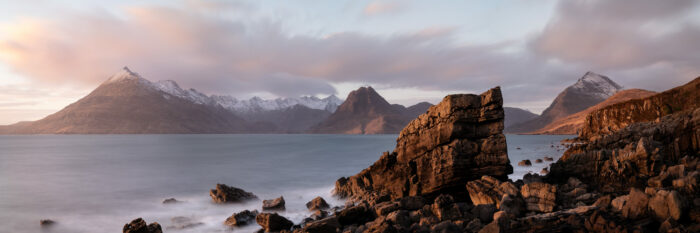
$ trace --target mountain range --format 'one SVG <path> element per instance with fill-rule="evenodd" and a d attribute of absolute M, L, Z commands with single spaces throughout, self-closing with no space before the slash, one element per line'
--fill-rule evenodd
<path fill-rule="evenodd" d="M 169 80 L 152 82 L 125 67 L 117 73 L 111 76 L 88 95 L 57 112 L 37 121 L 21 122 L 6 126 L 0 126 L 0 134 L 76 134 L 209 133 L 358 133 L 370 134 L 383 133 L 398 133 L 409 120 L 426 111 L 432 104 L 422 103 L 406 108 L 400 105 L 391 105 L 370 87 L 364 87 L 352 92 L 346 102 L 333 95 L 325 98 L 307 97 L 267 100 L 257 97 L 241 101 L 231 96 L 217 95 L 208 96 L 194 89 L 182 89 L 175 81 Z M 344 127 L 352 124 L 333 120 L 349 114 L 358 118 L 359 130 L 348 130 Z M 371 89 L 367 95 L 358 95 Z M 369 127 L 364 119 L 370 119 Z"/>

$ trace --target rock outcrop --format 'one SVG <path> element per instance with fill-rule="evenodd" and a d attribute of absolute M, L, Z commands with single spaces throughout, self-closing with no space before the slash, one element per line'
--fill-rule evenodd
<path fill-rule="evenodd" d="M 162 233 L 162 229 L 159 223 L 155 222 L 148 224 L 141 218 L 137 218 L 126 224 L 123 228 L 123 233 Z"/>
<path fill-rule="evenodd" d="M 252 193 L 244 191 L 243 189 L 225 185 L 226 184 L 217 184 L 215 189 L 210 190 L 210 195 L 215 203 L 237 203 L 257 199 L 257 196 Z"/>
<path fill-rule="evenodd" d="M 507 156 L 506 139 L 502 132 L 504 116 L 500 88 L 496 87 L 480 95 L 465 94 L 451 95 L 444 98 L 442 102 L 430 108 L 427 112 L 411 122 L 401 131 L 394 151 L 384 153 L 378 161 L 355 176 L 339 179 L 336 183 L 335 193 L 342 197 L 353 197 L 363 199 L 387 197 L 393 199 L 408 196 L 426 196 L 432 199 L 440 194 L 452 194 L 456 197 L 466 197 L 465 186 L 468 181 L 479 179 L 485 174 L 498 179 L 506 179 L 513 169 Z"/>
<path fill-rule="evenodd" d="M 269 200 L 263 200 L 262 210 L 265 211 L 282 211 L 286 209 L 285 205 L 285 201 L 282 195 L 281 197 Z"/>
<path fill-rule="evenodd" d="M 319 196 L 308 202 L 306 204 L 307 209 L 312 210 L 310 211 L 317 210 L 325 210 L 331 207 L 329 205 L 322 197 Z"/>

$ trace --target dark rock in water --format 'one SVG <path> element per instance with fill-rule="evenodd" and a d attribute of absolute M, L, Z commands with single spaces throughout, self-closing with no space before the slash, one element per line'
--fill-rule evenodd
<path fill-rule="evenodd" d="M 336 183 L 335 194 L 340 196 L 366 200 L 373 196 L 381 196 L 386 193 L 393 199 L 408 196 L 424 196 L 431 199 L 441 194 L 450 194 L 462 198 L 467 196 L 464 187 L 468 181 L 478 179 L 485 174 L 504 181 L 513 170 L 507 155 L 506 141 L 503 132 L 503 112 L 500 88 L 496 87 L 480 95 L 459 94 L 446 96 L 442 102 L 430 108 L 427 112 L 411 122 L 402 130 L 397 141 L 397 145 L 393 152 L 385 154 L 371 166 L 354 176 L 347 178 L 340 178 Z"/>
<path fill-rule="evenodd" d="M 545 156 L 544 158 L 543 156 L 544 161 L 553 161 L 553 159 L 554 158 Z"/>
<path fill-rule="evenodd" d="M 532 164 L 530 160 L 523 160 L 519 162 L 518 165 L 519 166 L 531 166 Z"/>
<path fill-rule="evenodd" d="M 166 226 L 166 229 L 171 230 L 178 230 L 191 228 L 199 226 L 204 224 L 205 223 L 195 221 L 191 218 L 186 217 L 182 216 L 179 216 L 171 218 L 172 225 Z"/>
<path fill-rule="evenodd" d="M 215 203 L 237 203 L 257 199 L 257 196 L 252 193 L 243 190 L 239 188 L 234 187 L 223 184 L 217 184 L 215 189 L 210 190 L 210 195 Z"/>
<path fill-rule="evenodd" d="M 546 183 L 531 183 L 523 185 L 521 189 L 521 194 L 526 203 L 526 209 L 530 211 L 543 212 L 552 212 L 555 206 L 556 194 L 556 186 Z"/>
<path fill-rule="evenodd" d="M 162 229 L 160 225 L 156 222 L 150 223 L 152 224 L 148 224 L 141 218 L 137 218 L 126 224 L 123 228 L 123 233 L 162 233 Z"/>
<path fill-rule="evenodd" d="M 294 225 L 291 221 L 286 218 L 281 216 L 276 213 L 261 213 L 256 216 L 256 222 L 263 228 L 265 232 L 277 232 L 283 230 L 288 230 Z"/>
<path fill-rule="evenodd" d="M 544 168 L 540 171 L 540 174 L 545 175 L 547 175 L 549 172 L 548 168 L 546 167 Z"/>
<path fill-rule="evenodd" d="M 337 229 L 341 228 L 340 224 L 335 216 L 333 216 L 320 220 L 308 223 L 304 228 L 304 232 L 309 233 L 320 233 L 337 232 Z"/>
<path fill-rule="evenodd" d="M 544 161 L 541 159 L 537 159 L 536 158 L 535 163 L 541 163 Z"/>
<path fill-rule="evenodd" d="M 256 220 L 256 216 L 259 214 L 257 210 L 252 211 L 248 210 L 245 210 L 238 213 L 233 214 L 232 216 L 228 217 L 224 223 L 225 225 L 234 227 L 247 225 L 255 221 Z"/>
<path fill-rule="evenodd" d="M 306 205 L 307 209 L 312 210 L 325 210 L 331 207 L 329 205 L 322 197 L 319 196 L 306 203 Z"/>
<path fill-rule="evenodd" d="M 178 200 L 174 198 L 170 198 L 163 200 L 163 202 L 161 203 L 166 204 L 173 204 L 181 202 L 181 201 Z"/>
<path fill-rule="evenodd" d="M 41 221 L 40 219 L 40 224 L 42 227 L 46 227 L 54 225 L 56 222 L 50 219 L 42 219 Z"/>
<path fill-rule="evenodd" d="M 275 199 L 269 200 L 263 200 L 263 204 L 262 209 L 264 211 L 280 211 L 285 210 L 285 201 L 283 197 L 281 195 L 280 197 Z"/>
<path fill-rule="evenodd" d="M 482 176 L 480 180 L 469 181 L 466 186 L 466 188 L 469 193 L 471 200 L 474 205 L 487 204 L 499 204 L 499 203 L 503 196 L 507 194 L 512 195 L 518 195 L 519 190 L 513 183 L 506 181 L 507 182 L 502 182 L 495 178 L 488 176 Z"/>

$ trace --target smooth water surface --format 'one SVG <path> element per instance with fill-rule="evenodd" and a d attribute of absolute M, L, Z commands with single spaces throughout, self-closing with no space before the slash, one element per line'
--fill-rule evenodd
<path fill-rule="evenodd" d="M 3 224 L 2 230 L 18 233 L 29 232 L 91 233 L 98 232 L 120 232 L 124 224 L 137 217 L 142 217 L 148 222 L 158 221 L 169 232 L 225 232 L 230 230 L 222 224 L 229 215 L 245 209 L 260 209 L 261 202 L 251 202 L 244 204 L 218 205 L 212 203 L 208 193 L 218 182 L 242 188 L 254 193 L 262 199 L 270 199 L 283 195 L 287 203 L 287 211 L 281 214 L 298 223 L 308 213 L 304 204 L 316 196 L 322 196 L 332 204 L 339 205 L 344 201 L 332 198 L 331 191 L 337 178 L 355 174 L 370 165 L 379 158 L 382 152 L 392 150 L 395 145 L 396 135 L 33 135 L 29 136 L 0 136 L 0 220 Z M 562 152 L 555 147 L 564 136 L 541 136 L 507 135 L 510 159 L 515 171 L 511 178 L 516 179 L 528 172 L 538 172 L 550 163 L 535 164 L 534 159 L 551 156 L 557 159 Z M 183 216 L 204 224 L 188 229 L 174 229 L 172 217 Z M 39 219 L 52 219 L 58 223 L 45 229 L 39 226 Z M 186 202 L 165 206 L 161 200 L 172 197 Z M 531 159 L 534 166 L 525 168 L 515 165 L 522 159 Z M 235 232 L 253 232 L 257 225 L 235 230 Z"/>

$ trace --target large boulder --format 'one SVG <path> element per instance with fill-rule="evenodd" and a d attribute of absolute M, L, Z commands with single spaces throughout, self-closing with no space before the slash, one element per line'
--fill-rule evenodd
<path fill-rule="evenodd" d="M 648 195 L 641 191 L 637 189 L 633 188 L 627 196 L 627 200 L 621 208 L 622 216 L 629 219 L 638 219 L 646 216 L 648 212 L 648 207 L 649 199 Z"/>
<path fill-rule="evenodd" d="M 155 222 L 151 223 L 152 224 L 147 224 L 146 221 L 141 218 L 137 218 L 126 224 L 123 228 L 123 233 L 162 233 L 162 229 L 159 223 Z"/>
<path fill-rule="evenodd" d="M 677 191 L 673 190 L 669 191 L 665 190 L 660 190 L 653 195 L 649 200 L 648 205 L 649 209 L 653 212 L 655 217 L 660 220 L 664 220 L 668 218 L 671 218 L 676 221 L 680 219 L 683 212 L 684 206 L 683 202 L 680 196 Z"/>
<path fill-rule="evenodd" d="M 277 232 L 283 230 L 288 230 L 294 225 L 291 221 L 286 218 L 275 213 L 261 213 L 256 216 L 256 222 L 262 227 L 265 232 Z"/>
<path fill-rule="evenodd" d="M 485 204 L 496 204 L 498 205 L 504 194 L 513 195 L 518 195 L 519 190 L 513 183 L 509 182 L 502 182 L 497 179 L 493 177 L 487 176 L 482 176 L 480 180 L 469 181 L 466 186 L 468 192 L 472 202 L 474 205 Z"/>
<path fill-rule="evenodd" d="M 263 200 L 262 210 L 265 211 L 282 211 L 286 209 L 285 205 L 285 201 L 282 195 L 279 197 L 274 199 L 268 200 Z"/>
<path fill-rule="evenodd" d="M 548 183 L 535 182 L 535 183 L 524 184 L 521 190 L 521 194 L 524 200 L 526 205 L 526 209 L 530 211 L 543 212 L 549 212 L 553 211 L 555 205 L 556 195 L 556 186 Z"/>
<path fill-rule="evenodd" d="M 330 208 L 329 204 L 321 197 L 319 196 L 306 203 L 307 210 L 308 209 L 312 211 L 315 210 L 324 210 Z"/>
<path fill-rule="evenodd" d="M 372 166 L 349 178 L 340 178 L 336 183 L 335 193 L 342 197 L 351 197 L 363 199 L 371 193 L 386 193 L 393 199 L 408 196 L 424 196 L 431 199 L 441 194 L 451 194 L 457 197 L 467 197 L 464 187 L 468 181 L 479 179 L 485 174 L 504 181 L 513 170 L 507 155 L 506 139 L 502 132 L 504 115 L 500 88 L 496 87 L 480 95 L 466 94 L 450 95 L 406 126 L 399 135 L 395 151 L 385 153 Z"/>
<path fill-rule="evenodd" d="M 228 217 L 224 223 L 225 225 L 234 227 L 247 225 L 251 223 L 256 220 L 256 216 L 258 215 L 258 211 L 256 210 L 253 211 L 245 210 L 238 213 L 233 214 L 232 216 Z"/>
<path fill-rule="evenodd" d="M 257 196 L 252 193 L 244 191 L 243 189 L 225 185 L 226 184 L 217 184 L 215 189 L 210 190 L 210 195 L 215 203 L 237 203 L 257 199 Z"/>

